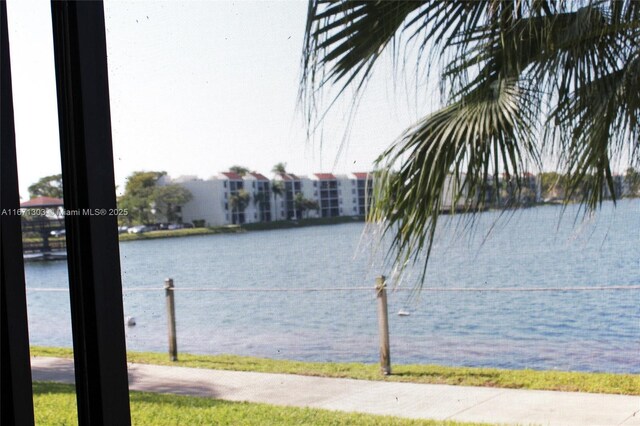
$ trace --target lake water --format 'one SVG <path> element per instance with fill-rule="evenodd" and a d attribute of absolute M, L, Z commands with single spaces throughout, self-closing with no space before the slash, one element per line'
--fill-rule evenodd
<path fill-rule="evenodd" d="M 520 368 L 640 373 L 640 289 L 578 292 L 422 292 L 416 299 L 407 291 L 389 292 L 391 362 Z M 172 276 L 177 288 L 275 289 L 324 288 L 374 286 L 375 276 L 388 272 L 371 252 L 373 236 L 362 236 L 363 223 L 341 225 L 121 243 L 125 314 L 136 318 L 137 326 L 127 328 L 127 347 L 131 350 L 166 351 L 167 343 L 163 280 Z M 571 206 L 561 215 L 562 207 L 546 206 L 522 210 L 501 218 L 497 212 L 479 213 L 472 237 L 454 237 L 455 227 L 463 216 L 445 219 L 450 223 L 438 235 L 428 272 L 427 287 L 525 287 L 548 288 L 640 285 L 640 200 L 622 200 L 614 210 L 609 203 L 593 218 L 575 223 L 577 207 Z M 219 354 L 228 353 L 300 360 L 378 362 L 376 303 L 374 291 L 266 292 L 184 291 L 176 291 L 178 349 L 182 352 Z M 65 262 L 28 263 L 26 269 L 31 344 L 71 346 L 68 292 L 42 292 L 36 288 L 66 288 L 68 284 Z M 411 316 L 397 316 L 399 309 L 410 311 Z M 126 291 L 144 287 L 158 291 Z"/>

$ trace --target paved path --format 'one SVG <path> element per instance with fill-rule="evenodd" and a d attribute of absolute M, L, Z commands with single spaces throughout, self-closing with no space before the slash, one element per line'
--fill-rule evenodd
<path fill-rule="evenodd" d="M 412 418 L 528 425 L 612 425 L 640 426 L 640 397 L 615 395 L 543 391 L 385 382 L 300 376 L 294 375 L 227 371 L 139 364 L 129 365 L 129 383 L 132 390 L 200 396 L 236 401 L 246 401 L 282 405 L 397 416 Z M 73 383 L 73 362 L 69 359 L 34 357 L 32 363 L 34 380 Z"/>

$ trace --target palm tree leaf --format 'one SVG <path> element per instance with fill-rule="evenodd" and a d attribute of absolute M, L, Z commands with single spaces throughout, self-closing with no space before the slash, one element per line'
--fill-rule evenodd
<path fill-rule="evenodd" d="M 445 105 L 414 124 L 378 158 L 374 200 L 369 219 L 383 223 L 393 245 L 389 255 L 399 269 L 424 258 L 423 279 L 444 197 L 450 194 L 453 204 L 461 202 L 468 211 L 482 203 L 487 190 L 498 190 L 501 174 L 519 191 L 523 174 L 531 167 L 541 168 L 543 153 L 559 158 L 557 167 L 568 172 L 569 195 L 580 193 L 587 208 L 595 208 L 613 188 L 612 164 L 625 154 L 635 164 L 639 163 L 640 69 L 640 2 L 632 0 L 578 0 L 573 3 L 553 0 L 426 0 L 418 2 L 352 1 L 331 1 L 311 0 L 303 53 L 300 100 L 307 103 L 309 122 L 316 108 L 316 96 L 325 85 L 338 86 L 338 97 L 347 87 L 354 86 L 356 95 L 364 88 L 382 52 L 390 49 L 396 61 L 401 51 L 416 61 L 416 73 L 424 69 L 427 78 L 437 71 Z M 535 136 L 544 129 L 542 142 Z"/>
<path fill-rule="evenodd" d="M 435 228 L 443 206 L 445 192 L 453 186 L 452 203 L 462 202 L 463 210 L 471 211 L 482 203 L 490 173 L 498 173 L 493 168 L 495 164 L 500 164 L 500 169 L 509 171 L 515 176 L 519 175 L 527 163 L 537 163 L 539 159 L 531 119 L 538 113 L 528 107 L 531 93 L 519 87 L 515 80 L 500 81 L 498 87 L 483 87 L 463 101 L 445 108 L 427 117 L 406 132 L 404 136 L 380 156 L 377 163 L 379 168 L 374 193 L 374 203 L 369 220 L 386 223 L 385 232 L 392 233 L 393 261 L 397 264 L 405 265 L 410 261 L 416 262 L 424 253 L 428 258 L 432 245 Z M 451 182 L 451 170 L 458 171 Z M 400 168 L 396 172 L 392 171 L 396 165 Z M 516 140 L 527 142 L 517 144 Z"/>

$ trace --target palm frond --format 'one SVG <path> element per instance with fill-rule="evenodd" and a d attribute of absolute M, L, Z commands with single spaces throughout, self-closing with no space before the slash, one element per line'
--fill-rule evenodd
<path fill-rule="evenodd" d="M 481 204 L 488 189 L 498 190 L 498 177 L 504 175 L 519 188 L 523 173 L 532 167 L 541 168 L 544 154 L 558 158 L 557 167 L 568 174 L 569 193 L 582 193 L 584 206 L 596 209 L 607 191 L 614 196 L 612 164 L 626 155 L 633 164 L 640 164 L 640 96 L 640 1 L 631 0 L 502 0 L 346 1 L 310 0 L 303 56 L 300 98 L 310 123 L 318 104 L 316 95 L 327 87 L 337 87 L 339 97 L 347 87 L 355 87 L 356 96 L 363 89 L 382 53 L 388 49 L 396 60 L 402 52 L 416 61 L 416 71 L 439 79 L 444 106 L 415 123 L 378 158 L 376 186 L 370 220 L 382 222 L 392 241 L 391 257 L 400 269 L 424 256 L 426 268 L 444 198 L 451 189 L 452 200 L 470 210 Z"/>
<path fill-rule="evenodd" d="M 452 199 L 453 208 L 461 202 L 464 210 L 471 211 L 482 205 L 491 177 L 502 171 L 518 179 L 528 164 L 539 164 L 535 132 L 535 118 L 539 112 L 530 107 L 537 105 L 531 98 L 536 94 L 528 91 L 512 79 L 481 87 L 461 101 L 428 116 L 412 128 L 377 160 L 378 172 L 373 197 L 374 203 L 369 220 L 386 223 L 386 232 L 392 234 L 393 260 L 397 265 L 405 265 L 412 261 L 418 261 L 420 252 L 429 256 L 438 219 L 443 207 L 445 192 L 453 188 Z"/>
<path fill-rule="evenodd" d="M 581 86 L 568 96 L 568 100 L 557 107 L 551 116 L 559 122 L 560 138 L 564 146 L 569 178 L 568 189 L 570 193 L 583 192 L 583 199 L 589 208 L 594 208 L 602 202 L 607 192 L 615 197 L 613 178 L 611 170 L 611 162 L 625 151 L 625 147 L 629 147 L 631 158 L 637 158 L 640 131 L 639 118 L 640 105 L 637 94 L 640 89 L 640 61 L 636 58 L 618 70 Z M 587 182 L 589 189 L 583 191 Z"/>

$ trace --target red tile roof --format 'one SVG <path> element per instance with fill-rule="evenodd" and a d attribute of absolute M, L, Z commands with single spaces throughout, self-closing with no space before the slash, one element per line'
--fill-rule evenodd
<path fill-rule="evenodd" d="M 25 208 L 32 207 L 60 206 L 64 205 L 63 204 L 63 200 L 59 198 L 49 197 L 37 197 L 21 203 L 20 206 Z"/>
<path fill-rule="evenodd" d="M 255 172 L 250 172 L 249 174 L 254 177 L 258 180 L 265 181 L 267 181 L 270 180 L 263 175 L 259 173 Z"/>
<path fill-rule="evenodd" d="M 281 174 L 279 175 L 284 181 L 299 180 L 299 177 L 294 174 L 290 173 L 286 173 L 288 174 Z"/>
<path fill-rule="evenodd" d="M 239 175 L 239 174 L 232 172 L 222 172 L 221 174 L 231 180 L 242 180 L 242 176 Z"/>
<path fill-rule="evenodd" d="M 358 179 L 367 179 L 371 178 L 371 174 L 368 172 L 354 172 L 353 175 Z"/>
<path fill-rule="evenodd" d="M 327 173 L 315 173 L 314 176 L 315 176 L 320 180 L 335 180 L 336 178 L 333 174 Z"/>

